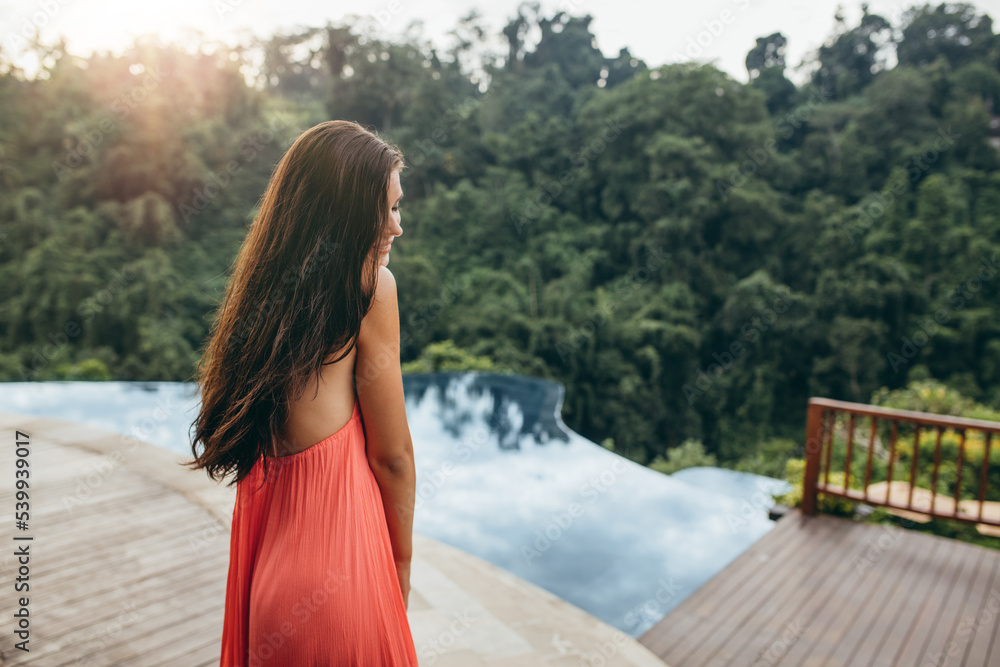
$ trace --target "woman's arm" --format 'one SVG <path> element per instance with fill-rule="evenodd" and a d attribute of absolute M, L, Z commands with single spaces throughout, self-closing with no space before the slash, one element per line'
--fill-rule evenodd
<path fill-rule="evenodd" d="M 409 590 L 409 566 L 412 555 L 412 531 L 416 478 L 412 442 L 407 423 L 400 364 L 399 319 L 395 280 L 388 268 L 380 265 L 373 306 L 362 322 L 355 368 L 355 382 L 366 433 L 366 451 L 369 464 L 379 485 L 395 561 L 405 605 Z"/>

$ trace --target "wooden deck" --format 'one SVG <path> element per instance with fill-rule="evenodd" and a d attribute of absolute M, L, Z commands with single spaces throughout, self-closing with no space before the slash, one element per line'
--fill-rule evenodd
<path fill-rule="evenodd" d="M 30 591 L 17 594 L 29 597 L 30 627 L 29 653 L 16 649 L 11 635 L 15 596 L 11 586 L 0 599 L 0 610 L 5 620 L 1 659 L 3 665 L 152 665 L 195 667 L 218 664 L 230 534 L 220 517 L 186 497 L 182 489 L 140 471 L 162 466 L 168 481 L 176 465 L 169 452 L 123 439 L 86 442 L 87 427 L 54 429 L 42 419 L 22 419 L 17 426 L 32 435 L 30 448 L 30 530 L 15 532 L 11 513 L 0 567 L 5 582 L 12 582 L 19 566 L 13 554 L 17 546 L 30 545 Z M 5 441 L 0 449 L 0 470 L 4 471 L 0 499 L 7 512 L 14 512 L 14 434 L 4 428 Z M 11 537 L 29 535 L 33 540 L 16 542 Z M 79 446 L 63 446 L 57 443 L 75 439 Z"/>
<path fill-rule="evenodd" d="M 672 667 L 694 667 L 716 665 L 848 666 L 983 667 L 1000 665 L 1000 551 L 898 528 L 863 524 L 827 516 L 805 517 L 795 510 L 777 522 L 774 528 L 638 639 Z"/>

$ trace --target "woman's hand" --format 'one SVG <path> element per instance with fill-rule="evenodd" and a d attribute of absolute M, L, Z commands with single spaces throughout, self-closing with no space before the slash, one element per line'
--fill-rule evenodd
<path fill-rule="evenodd" d="M 410 560 L 404 561 L 396 561 L 395 564 L 396 569 L 404 604 L 404 609 L 408 609 L 408 597 L 410 590 Z"/>

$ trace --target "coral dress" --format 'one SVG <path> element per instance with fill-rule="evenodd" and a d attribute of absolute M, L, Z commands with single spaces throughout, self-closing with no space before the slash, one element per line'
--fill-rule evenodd
<path fill-rule="evenodd" d="M 417 666 L 417 658 L 396 571 L 379 487 L 367 461 L 362 417 L 356 397 L 352 418 L 343 428 L 310 448 L 288 456 L 268 459 L 267 481 L 263 482 L 261 461 L 239 485 L 233 516 L 220 667 Z"/>

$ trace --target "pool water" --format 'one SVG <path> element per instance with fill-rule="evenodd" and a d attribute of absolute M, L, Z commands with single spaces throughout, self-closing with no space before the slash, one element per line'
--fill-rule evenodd
<path fill-rule="evenodd" d="M 772 494 L 788 489 L 785 482 L 719 468 L 692 468 L 667 476 L 632 462 L 570 431 L 559 417 L 564 391 L 560 384 L 527 376 L 454 372 L 403 376 L 407 415 L 414 446 L 417 481 L 415 531 L 472 553 L 545 589 L 631 635 L 637 637 L 774 526 L 767 516 Z M 136 437 L 177 452 L 190 454 L 189 430 L 197 409 L 197 387 L 191 383 L 47 382 L 43 383 L 0 383 L 0 410 L 79 421 Z"/>

